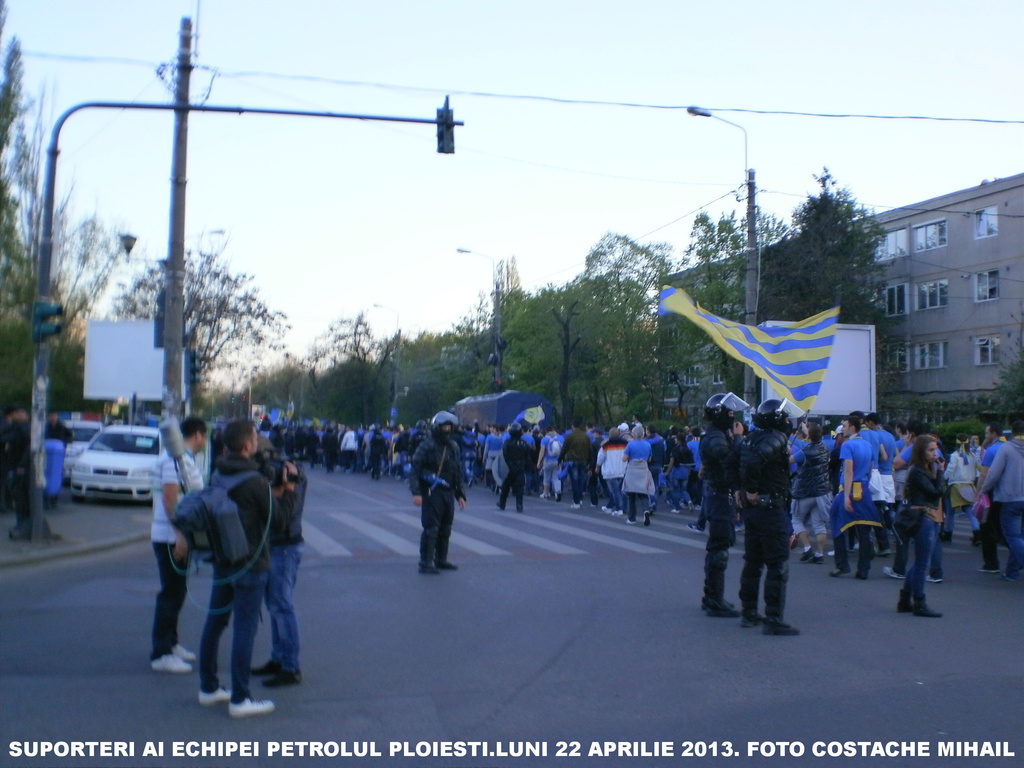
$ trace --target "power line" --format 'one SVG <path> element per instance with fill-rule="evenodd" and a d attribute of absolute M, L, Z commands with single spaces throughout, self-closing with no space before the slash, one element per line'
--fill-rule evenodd
<path fill-rule="evenodd" d="M 686 111 L 692 104 L 659 104 L 623 101 L 582 99 L 532 94 L 520 94 L 456 89 L 409 86 L 399 84 L 352 80 L 313 75 L 279 73 L 258 71 L 227 71 L 219 68 L 199 65 L 194 68 L 208 70 L 216 77 L 231 79 L 260 78 L 310 82 L 349 87 L 359 87 L 433 94 L 452 94 L 470 97 L 535 101 L 568 105 L 599 106 L 668 111 Z M 899 120 L 1024 125 L 1024 119 L 1009 119 L 924 115 L 903 115 L 860 113 L 839 113 L 735 107 L 704 107 L 712 112 L 837 119 Z M 23 55 L 39 58 L 87 63 L 123 64 L 156 67 L 157 63 L 127 58 L 58 54 L 34 51 L 23 51 Z"/>

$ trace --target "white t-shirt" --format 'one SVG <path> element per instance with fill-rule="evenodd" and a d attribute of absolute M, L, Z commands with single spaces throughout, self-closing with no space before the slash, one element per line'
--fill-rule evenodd
<path fill-rule="evenodd" d="M 175 531 L 168 518 L 163 497 L 163 485 L 168 484 L 180 484 L 178 472 L 187 473 L 190 487 L 195 490 L 204 486 L 202 475 L 191 453 L 187 452 L 177 464 L 177 469 L 174 459 L 165 451 L 158 462 L 154 477 L 154 485 L 152 494 L 153 518 L 151 529 L 151 541 L 159 543 L 174 543 L 176 539 Z"/>

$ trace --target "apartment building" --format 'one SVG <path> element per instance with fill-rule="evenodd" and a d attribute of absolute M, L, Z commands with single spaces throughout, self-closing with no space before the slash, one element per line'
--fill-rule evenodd
<path fill-rule="evenodd" d="M 896 391 L 932 399 L 981 398 L 991 393 L 997 381 L 1001 362 L 1018 359 L 1024 334 L 1024 174 L 1007 177 L 876 215 L 886 234 L 877 251 L 877 259 L 887 264 L 883 299 L 887 314 L 896 324 L 878 369 L 896 376 Z"/>

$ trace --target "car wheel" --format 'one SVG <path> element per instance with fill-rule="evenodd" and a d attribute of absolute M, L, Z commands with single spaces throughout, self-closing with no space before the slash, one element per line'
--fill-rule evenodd
<path fill-rule="evenodd" d="M 72 493 L 71 498 L 72 501 L 78 503 L 85 503 L 85 497 L 84 495 Z"/>

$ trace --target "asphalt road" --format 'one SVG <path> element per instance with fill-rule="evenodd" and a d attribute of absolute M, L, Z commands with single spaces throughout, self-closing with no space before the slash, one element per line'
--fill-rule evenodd
<path fill-rule="evenodd" d="M 451 557 L 461 570 L 432 577 L 416 573 L 419 518 L 403 483 L 314 471 L 306 505 L 307 547 L 296 593 L 302 633 L 303 684 L 273 692 L 278 710 L 270 716 L 234 722 L 223 708 L 205 709 L 196 704 L 197 675 L 157 675 L 148 668 L 148 639 L 157 580 L 149 543 L 0 572 L 0 707 L 2 711 L 0 766 L 275 766 L 355 762 L 369 766 L 435 766 L 668 765 L 682 761 L 704 766 L 795 765 L 825 760 L 851 766 L 1017 766 L 1024 752 L 1019 713 L 1024 702 L 1024 585 L 977 572 L 980 558 L 961 531 L 945 552 L 946 582 L 929 586 L 929 601 L 945 618 L 925 619 L 895 613 L 899 583 L 883 576 L 879 559 L 868 581 L 828 578 L 828 568 L 791 562 L 787 619 L 803 631 L 799 637 L 767 637 L 732 620 L 706 618 L 700 610 L 704 538 L 685 527 L 692 517 L 658 514 L 650 527 L 629 527 L 597 510 L 528 499 L 526 515 L 498 511 L 486 490 L 472 489 L 469 509 L 457 514 Z M 128 741 L 134 756 L 26 757 L 12 754 L 12 742 L 69 742 Z M 191 578 L 191 598 L 181 617 L 182 642 L 197 649 L 210 582 L 205 566 Z M 940 757 L 940 745 L 950 741 L 1015 752 L 1007 757 Z M 213 743 L 216 749 L 258 749 L 259 755 L 172 755 L 175 741 Z M 300 748 L 283 742 L 314 742 L 367 757 L 298 757 Z M 736 549 L 727 574 L 728 592 L 735 596 L 742 559 Z M 269 628 L 262 624 L 253 662 L 269 655 Z M 147 741 L 163 745 L 163 757 L 142 756 Z M 927 756 L 870 756 L 871 750 L 906 752 Z M 229 642 L 222 642 L 222 669 L 227 669 Z"/>

